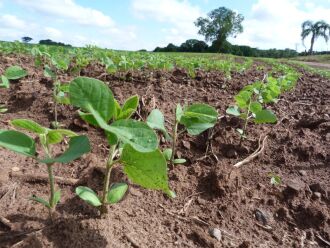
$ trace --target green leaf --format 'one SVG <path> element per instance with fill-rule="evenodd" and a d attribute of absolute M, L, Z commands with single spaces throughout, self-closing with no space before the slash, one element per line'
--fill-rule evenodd
<path fill-rule="evenodd" d="M 25 119 L 15 119 L 10 122 L 13 126 L 27 130 L 37 134 L 45 134 L 47 131 L 48 130 L 37 123 L 31 120 Z"/>
<path fill-rule="evenodd" d="M 175 164 L 182 164 L 186 162 L 186 159 L 174 159 L 173 162 Z"/>
<path fill-rule="evenodd" d="M 29 198 L 29 199 L 37 202 L 42 204 L 43 205 L 48 208 L 51 208 L 49 202 L 45 200 L 34 195 L 33 196 Z"/>
<path fill-rule="evenodd" d="M 118 137 L 114 134 L 110 132 L 105 131 L 105 132 L 108 142 L 109 145 L 114 145 L 118 143 Z"/>
<path fill-rule="evenodd" d="M 164 135 L 167 140 L 171 139 L 165 127 L 165 122 L 164 117 L 161 111 L 157 109 L 154 109 L 148 116 L 146 121 L 147 125 L 153 129 L 160 130 Z"/>
<path fill-rule="evenodd" d="M 109 190 L 107 197 L 107 202 L 111 204 L 114 204 L 119 202 L 124 196 L 127 191 L 128 187 L 129 186 L 125 183 L 115 183 L 113 184 L 112 184 Z"/>
<path fill-rule="evenodd" d="M 194 104 L 185 109 L 183 116 L 181 117 L 180 124 L 184 125 L 187 129 L 188 133 L 192 135 L 197 135 L 208 129 L 212 127 L 216 124 L 218 116 L 218 114 L 216 110 L 212 107 L 206 104 Z"/>
<path fill-rule="evenodd" d="M 15 152 L 25 155 L 29 157 L 34 157 L 36 153 L 35 145 L 35 141 L 33 139 L 26 135 L 20 132 L 11 130 L 0 130 L 0 146 L 1 146 Z"/>
<path fill-rule="evenodd" d="M 44 76 L 53 79 L 51 80 L 55 80 L 56 79 L 56 75 L 51 69 L 48 65 L 45 65 L 44 72 Z"/>
<path fill-rule="evenodd" d="M 3 75 L 1 75 L 1 80 L 0 87 L 7 88 L 11 87 L 10 86 L 10 83 L 8 79 L 8 78 Z"/>
<path fill-rule="evenodd" d="M 163 155 L 158 149 L 152 152 L 143 153 L 136 151 L 133 147 L 129 145 L 125 145 L 122 154 L 120 161 L 124 164 L 124 171 L 132 182 L 148 189 L 162 190 L 164 192 L 169 195 L 171 195 L 168 183 L 167 168 L 167 163 Z"/>
<path fill-rule="evenodd" d="M 107 85 L 106 85 L 101 81 L 96 79 L 85 77 L 78 77 L 71 82 L 69 87 L 70 99 L 71 104 L 77 107 L 79 107 L 83 110 L 89 112 L 87 105 L 88 106 L 92 106 L 94 110 L 98 112 L 101 117 L 107 122 L 111 119 L 113 115 L 115 110 L 115 106 L 113 94 Z"/>
<path fill-rule="evenodd" d="M 106 131 L 113 133 L 116 135 L 118 139 L 122 141 L 123 143 L 127 143 L 133 146 L 137 150 L 141 152 L 147 152 L 154 151 L 158 146 L 158 140 L 156 135 L 152 129 L 145 123 L 133 120 L 119 120 L 115 122 L 110 126 L 102 118 L 90 105 L 89 107 L 89 111 L 94 117 L 100 127 Z"/>
<path fill-rule="evenodd" d="M 255 114 L 260 111 L 262 110 L 262 105 L 258 102 L 252 102 L 250 105 L 250 111 Z"/>
<path fill-rule="evenodd" d="M 67 163 L 72 161 L 78 158 L 82 155 L 89 152 L 90 150 L 90 144 L 88 139 L 87 136 L 75 136 L 77 137 L 72 137 L 69 142 L 69 147 L 63 154 L 56 158 L 43 159 L 39 161 L 47 164 L 59 162 L 60 163 Z"/>
<path fill-rule="evenodd" d="M 121 108 L 121 107 L 116 99 L 114 99 L 114 103 L 115 107 L 114 115 L 113 116 L 114 120 L 117 120 L 120 115 L 121 111 L 122 111 Z"/>
<path fill-rule="evenodd" d="M 76 193 L 81 199 L 85 201 L 89 204 L 95 207 L 98 207 L 102 205 L 102 204 L 97 194 L 91 189 L 87 187 L 83 186 L 78 186 L 75 191 Z"/>
<path fill-rule="evenodd" d="M 78 113 L 81 119 L 88 123 L 89 124 L 93 126 L 98 127 L 98 125 L 95 119 L 92 114 L 88 113 L 85 113 L 81 111 L 78 111 Z"/>
<path fill-rule="evenodd" d="M 24 69 L 19 66 L 12 66 L 8 68 L 7 68 L 4 73 L 4 77 L 5 76 L 10 80 L 16 80 L 26 76 L 27 74 L 27 73 Z"/>
<path fill-rule="evenodd" d="M 132 96 L 126 100 L 122 108 L 122 110 L 123 112 L 129 110 L 127 109 L 131 109 L 135 111 L 136 111 L 137 108 L 139 104 L 139 99 L 138 95 L 133 95 L 135 96 Z"/>
<path fill-rule="evenodd" d="M 239 108 L 237 106 L 233 106 L 228 108 L 227 107 L 226 113 L 231 115 L 239 117 L 241 113 L 240 112 Z"/>
<path fill-rule="evenodd" d="M 61 198 L 61 191 L 59 190 L 55 192 L 54 195 L 54 206 L 56 206 L 60 200 Z"/>
<path fill-rule="evenodd" d="M 242 90 L 244 91 L 240 91 L 235 97 L 236 105 L 237 103 L 238 107 L 242 108 L 244 109 L 248 107 L 249 103 L 252 93 L 250 91 Z"/>
<path fill-rule="evenodd" d="M 117 116 L 117 120 L 123 119 L 127 119 L 131 117 L 132 115 L 136 110 L 134 109 L 128 109 L 124 111 L 121 111 L 119 115 Z"/>
<path fill-rule="evenodd" d="M 64 138 L 63 136 L 69 137 L 73 137 L 78 136 L 76 133 L 70 130 L 62 129 L 58 129 L 54 130 L 49 130 L 47 134 L 47 140 L 49 144 L 55 144 L 60 143 L 63 139 Z"/>
<path fill-rule="evenodd" d="M 257 111 L 256 116 L 254 121 L 256 124 L 271 123 L 275 123 L 277 121 L 277 117 L 276 116 L 272 111 L 268 110 L 262 110 L 258 112 Z"/>
<path fill-rule="evenodd" d="M 165 149 L 162 153 L 163 153 L 163 155 L 168 162 L 171 158 L 172 154 L 172 149 L 168 148 L 169 149 Z"/>
<path fill-rule="evenodd" d="M 181 118 L 183 115 L 183 110 L 180 104 L 177 104 L 176 109 L 176 121 L 179 122 L 180 122 Z"/>

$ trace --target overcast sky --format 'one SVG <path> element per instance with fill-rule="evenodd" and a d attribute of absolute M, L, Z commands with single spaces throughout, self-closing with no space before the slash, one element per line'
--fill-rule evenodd
<path fill-rule="evenodd" d="M 87 44 L 93 44 L 103 47 L 130 50 L 145 49 L 152 50 L 157 46 L 166 46 L 169 42 L 179 45 L 186 40 L 191 38 L 204 39 L 197 35 L 198 30 L 193 23 L 198 17 L 206 15 L 209 11 L 222 6 L 232 9 L 244 15 L 245 19 L 243 23 L 244 32 L 235 39 L 231 37 L 230 41 L 235 44 L 248 45 L 264 49 L 271 48 L 290 48 L 295 49 L 296 45 L 300 51 L 305 49 L 300 39 L 301 23 L 306 20 L 318 21 L 323 19 L 330 24 L 330 0 L 243 0 L 239 1 L 231 0 L 125 0 L 119 1 L 99 0 L 0 0 L 0 40 L 17 40 L 24 36 L 31 36 L 36 43 L 41 39 L 51 39 L 82 47 Z M 330 46 L 320 39 L 316 42 L 315 50 L 330 50 Z M 307 39 L 304 45 L 309 46 L 309 42 Z"/>

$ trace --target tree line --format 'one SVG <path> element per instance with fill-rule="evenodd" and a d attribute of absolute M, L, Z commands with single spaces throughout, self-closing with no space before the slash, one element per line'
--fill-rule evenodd
<path fill-rule="evenodd" d="M 270 49 L 264 50 L 248 46 L 236 45 L 229 43 L 227 39 L 230 37 L 236 38 L 239 34 L 243 32 L 243 28 L 242 23 L 244 19 L 243 15 L 224 7 L 220 7 L 208 13 L 207 17 L 199 17 L 194 23 L 199 30 L 198 34 L 205 36 L 205 42 L 194 39 L 190 39 L 178 46 L 171 43 L 167 46 L 162 48 L 158 47 L 153 52 L 198 52 L 202 53 L 207 52 L 213 53 L 215 52 L 228 53 L 236 55 L 251 57 L 271 57 L 275 58 L 284 57 L 293 57 L 298 55 L 298 52 L 292 49 Z M 330 37 L 330 25 L 323 21 L 319 21 L 314 23 L 311 21 L 305 21 L 302 25 L 302 30 L 301 34 L 302 42 L 309 36 L 311 36 L 311 42 L 309 50 L 302 53 L 300 55 L 312 54 L 315 41 L 319 38 L 324 38 L 327 43 Z M 208 42 L 212 44 L 209 46 L 206 42 Z"/>
<path fill-rule="evenodd" d="M 204 53 L 218 53 L 218 52 L 227 54 L 231 54 L 239 56 L 254 57 L 263 57 L 280 58 L 293 57 L 298 56 L 298 52 L 292 49 L 283 49 L 285 50 L 277 49 L 270 49 L 264 50 L 243 45 L 234 45 L 227 41 L 222 44 L 220 48 L 214 42 L 210 47 L 206 42 L 194 39 L 190 39 L 178 46 L 171 43 L 166 46 L 162 48 L 160 47 L 156 47 L 153 52 L 181 52 Z"/>

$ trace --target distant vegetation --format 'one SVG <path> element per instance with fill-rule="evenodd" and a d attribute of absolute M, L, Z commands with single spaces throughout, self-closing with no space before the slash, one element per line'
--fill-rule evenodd
<path fill-rule="evenodd" d="M 153 52 L 184 52 L 207 53 L 217 53 L 219 52 L 227 54 L 231 54 L 240 56 L 253 57 L 260 57 L 281 58 L 285 58 L 294 57 L 300 55 L 296 51 L 292 49 L 288 49 L 282 50 L 274 49 L 262 50 L 257 48 L 253 48 L 249 46 L 239 45 L 233 45 L 227 41 L 223 44 L 220 50 L 216 41 L 210 46 L 203 41 L 191 39 L 183 43 L 179 47 L 171 43 L 167 46 L 163 48 L 157 47 Z"/>
<path fill-rule="evenodd" d="M 66 46 L 71 47 L 71 45 L 69 44 L 65 44 L 61 42 L 51 41 L 53 40 L 47 39 L 45 40 L 41 40 L 40 39 L 39 44 L 46 45 L 53 45 L 62 46 Z"/>

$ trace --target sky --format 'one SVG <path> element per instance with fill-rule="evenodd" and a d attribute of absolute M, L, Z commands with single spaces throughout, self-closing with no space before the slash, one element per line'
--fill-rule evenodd
<path fill-rule="evenodd" d="M 275 48 L 280 49 L 289 48 L 301 51 L 308 49 L 310 42 L 306 39 L 305 48 L 301 41 L 300 35 L 302 22 L 306 20 L 316 21 L 323 20 L 330 23 L 330 0 L 243 0 L 239 1 L 231 0 L 125 0 L 118 1 L 110 0 L 0 0 L 0 39 L 9 41 L 18 40 L 25 35 L 33 38 L 33 42 L 37 42 L 41 39 L 50 39 L 78 46 L 83 46 L 90 44 L 102 47 L 123 50 L 136 50 L 143 49 L 152 50 L 158 46 L 165 46 L 169 43 L 179 45 L 186 40 L 193 38 L 203 40 L 202 36 L 198 35 L 198 30 L 193 23 L 199 16 L 205 16 L 214 9 L 223 6 L 242 14 L 246 18 L 243 22 L 244 32 L 236 37 L 228 39 L 232 44 L 247 45 L 263 49 Z M 330 50 L 330 45 L 320 38 L 315 45 L 315 50 Z"/>

